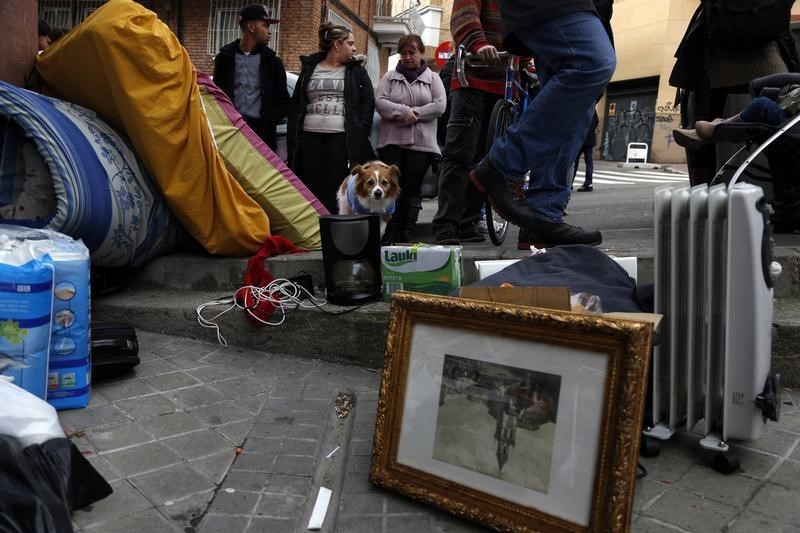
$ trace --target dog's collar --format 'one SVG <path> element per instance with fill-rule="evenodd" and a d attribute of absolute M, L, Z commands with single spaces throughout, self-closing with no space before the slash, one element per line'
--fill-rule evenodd
<path fill-rule="evenodd" d="M 347 187 L 347 200 L 353 210 L 354 214 L 368 214 L 372 213 L 358 201 L 355 192 L 355 186 L 356 176 L 352 173 L 349 177 Z M 385 208 L 381 214 L 393 214 L 395 210 L 395 201 L 394 199 L 387 203 Z"/>

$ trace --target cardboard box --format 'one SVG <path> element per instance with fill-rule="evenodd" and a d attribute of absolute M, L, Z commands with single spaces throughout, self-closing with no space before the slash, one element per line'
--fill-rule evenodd
<path fill-rule="evenodd" d="M 385 246 L 381 248 L 381 270 L 384 300 L 389 300 L 393 292 L 400 290 L 445 295 L 451 294 L 461 286 L 462 278 L 462 248 L 458 246 L 433 246 L 418 244 L 411 246 Z"/>
<path fill-rule="evenodd" d="M 459 291 L 459 297 L 498 303 L 530 306 L 539 308 L 571 311 L 570 292 L 567 287 L 532 287 L 528 286 L 510 287 L 498 287 L 476 286 L 470 285 L 462 287 Z M 621 312 L 612 312 L 599 315 L 606 317 L 651 322 L 656 329 L 662 318 L 661 314 L 649 313 Z"/>

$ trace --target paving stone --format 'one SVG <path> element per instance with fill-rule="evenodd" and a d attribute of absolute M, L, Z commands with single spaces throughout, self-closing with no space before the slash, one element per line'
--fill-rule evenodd
<path fill-rule="evenodd" d="M 90 400 L 87 407 L 94 407 L 106 404 L 110 401 L 106 397 L 101 394 L 98 388 L 92 388 L 90 396 Z"/>
<path fill-rule="evenodd" d="M 800 413 L 794 412 L 787 413 L 782 409 L 780 421 L 780 425 L 779 426 L 781 430 L 789 432 L 800 435 Z"/>
<path fill-rule="evenodd" d="M 66 428 L 73 430 L 82 430 L 94 427 L 99 427 L 127 421 L 130 419 L 115 406 L 109 403 L 95 407 L 88 407 L 84 409 L 79 409 L 63 411 L 59 414 L 59 419 Z"/>
<path fill-rule="evenodd" d="M 205 429 L 200 431 L 174 437 L 163 439 L 162 442 L 180 456 L 189 459 L 194 459 L 215 453 L 225 451 L 234 451 L 235 445 L 220 435 L 209 429 Z"/>
<path fill-rule="evenodd" d="M 632 527 L 632 532 L 637 533 L 691 533 L 684 529 L 682 529 L 672 525 L 668 525 L 658 520 L 648 517 L 638 517 L 633 520 Z"/>
<path fill-rule="evenodd" d="M 269 397 L 272 398 L 297 399 L 304 397 L 302 388 L 296 386 L 296 380 L 292 379 L 282 383 L 276 383 L 274 387 L 269 392 Z"/>
<path fill-rule="evenodd" d="M 304 399 L 298 403 L 296 401 L 292 410 L 293 412 L 303 411 L 313 413 L 320 413 L 324 417 L 330 410 L 334 408 L 333 396 L 336 394 L 333 392 L 323 399 Z"/>
<path fill-rule="evenodd" d="M 740 474 L 745 476 L 763 480 L 772 471 L 776 464 L 780 461 L 779 457 L 769 454 L 744 448 L 737 446 L 733 446 L 732 449 L 739 459 L 740 463 Z"/>
<path fill-rule="evenodd" d="M 294 455 L 282 454 L 277 457 L 272 472 L 280 474 L 298 475 L 309 474 L 313 471 L 315 463 L 315 457 L 311 456 L 300 456 Z"/>
<path fill-rule="evenodd" d="M 253 436 L 247 438 L 244 444 L 243 449 L 248 452 L 255 453 L 267 453 L 278 454 L 284 449 L 284 439 L 272 437 L 251 437 Z"/>
<path fill-rule="evenodd" d="M 126 480 L 120 479 L 109 483 L 113 490 L 112 494 L 101 500 L 74 512 L 72 517 L 74 522 L 80 527 L 84 528 L 94 525 L 105 523 L 118 518 L 139 512 L 154 506 Z"/>
<path fill-rule="evenodd" d="M 361 473 L 346 472 L 343 487 L 344 494 L 370 492 L 375 490 L 375 486 L 369 482 L 367 476 Z"/>
<path fill-rule="evenodd" d="M 160 394 L 155 394 L 146 396 L 115 402 L 118 408 L 132 417 L 137 419 L 142 418 L 152 417 L 174 412 L 177 410 L 177 406 L 167 398 Z"/>
<path fill-rule="evenodd" d="M 254 416 L 261 412 L 261 410 L 265 402 L 267 397 L 266 393 L 259 393 L 246 398 L 243 398 L 236 400 L 236 404 L 250 415 Z"/>
<path fill-rule="evenodd" d="M 180 463 L 149 473 L 130 478 L 134 486 L 153 502 L 158 505 L 162 505 L 168 501 L 181 499 L 192 494 L 212 489 L 214 485 L 187 464 Z"/>
<path fill-rule="evenodd" d="M 271 388 L 272 384 L 255 378 L 243 375 L 240 375 L 235 377 L 223 380 L 215 381 L 212 386 L 224 395 L 228 399 L 237 399 L 250 397 L 260 393 L 263 393 Z"/>
<path fill-rule="evenodd" d="M 772 475 L 769 481 L 795 491 L 800 491 L 800 463 L 789 461 L 784 461 Z"/>
<path fill-rule="evenodd" d="M 311 485 L 311 477 L 302 475 L 270 474 L 266 486 L 266 491 L 275 494 L 286 494 L 302 496 L 308 495 Z"/>
<path fill-rule="evenodd" d="M 137 397 L 155 393 L 156 389 L 139 379 L 132 379 L 132 380 L 117 382 L 103 384 L 97 387 L 101 391 L 102 395 L 110 401 L 114 401 Z"/>
<path fill-rule="evenodd" d="M 373 443 L 372 439 L 353 439 L 350 443 L 350 455 L 355 456 L 364 455 L 371 456 Z"/>
<path fill-rule="evenodd" d="M 348 516 L 337 516 L 336 533 L 375 533 L 384 531 L 383 526 L 383 521 L 382 517 L 370 516 L 371 517 Z"/>
<path fill-rule="evenodd" d="M 766 483 L 749 503 L 745 511 L 765 516 L 782 524 L 793 527 L 796 530 L 800 530 L 800 505 L 798 505 L 798 497 L 796 491 L 790 490 L 783 486 L 770 483 Z"/>
<path fill-rule="evenodd" d="M 331 412 L 331 411 L 327 409 L 324 411 L 301 411 L 295 410 L 290 412 L 293 420 L 292 424 L 293 426 L 304 425 L 318 427 L 322 428 L 325 424 Z"/>
<path fill-rule="evenodd" d="M 370 469 L 371 463 L 371 457 L 367 456 L 351 456 L 348 460 L 346 468 L 347 472 L 350 473 L 361 474 L 365 476 L 367 475 Z"/>
<path fill-rule="evenodd" d="M 159 442 L 149 442 L 141 445 L 115 452 L 104 454 L 103 458 L 110 462 L 114 467 L 126 477 L 158 469 L 159 468 L 180 462 L 181 458 Z"/>
<path fill-rule="evenodd" d="M 384 513 L 384 505 L 386 501 L 386 495 L 383 493 L 355 493 L 351 494 L 347 494 L 347 497 L 343 499 L 340 505 L 340 516 L 355 515 L 379 515 Z"/>
<path fill-rule="evenodd" d="M 225 451 L 190 461 L 190 464 L 203 474 L 214 483 L 220 483 L 223 479 L 228 471 L 235 457 L 235 453 L 234 449 Z"/>
<path fill-rule="evenodd" d="M 86 458 L 104 479 L 109 482 L 119 479 L 120 475 L 107 460 L 100 456 L 95 454 L 85 456 Z"/>
<path fill-rule="evenodd" d="M 286 437 L 290 438 L 309 439 L 317 439 L 321 438 L 323 430 L 323 425 L 318 426 L 302 424 L 294 424 L 288 428 L 286 432 Z"/>
<path fill-rule="evenodd" d="M 452 515 L 432 509 L 431 511 L 432 517 L 432 523 L 431 530 L 440 533 L 484 533 L 486 528 L 476 523 L 467 521 L 456 517 Z"/>
<path fill-rule="evenodd" d="M 144 378 L 155 375 L 175 371 L 176 369 L 175 365 L 161 358 L 153 358 L 153 359 L 140 362 L 140 364 L 136 365 L 133 370 L 134 375 L 138 378 Z"/>
<path fill-rule="evenodd" d="M 800 445 L 798 445 L 793 451 L 788 458 L 794 461 L 800 461 Z"/>
<path fill-rule="evenodd" d="M 780 430 L 774 429 L 757 440 L 750 442 L 741 444 L 742 447 L 781 456 L 786 456 L 797 444 L 800 439 L 798 435 Z"/>
<path fill-rule="evenodd" d="M 737 508 L 676 489 L 668 491 L 643 513 L 646 515 L 654 517 L 662 521 L 696 533 L 713 532 L 719 532 L 738 512 Z"/>
<path fill-rule="evenodd" d="M 256 515 L 274 518 L 284 518 L 293 519 L 302 515 L 306 497 L 286 494 L 277 494 L 266 492 L 262 494 L 256 509 Z"/>
<path fill-rule="evenodd" d="M 167 395 L 176 402 L 188 409 L 218 402 L 225 399 L 218 391 L 206 385 L 200 385 L 192 387 L 186 388 L 168 392 Z"/>
<path fill-rule="evenodd" d="M 418 509 L 417 513 L 410 515 L 388 516 L 386 518 L 385 526 L 387 532 L 406 531 L 417 531 L 419 532 L 431 530 L 431 518 L 429 514 L 422 512 Z"/>
<path fill-rule="evenodd" d="M 206 514 L 202 519 L 197 529 L 197 533 L 244 533 L 250 521 L 250 517 L 243 517 L 219 515 L 210 515 Z"/>
<path fill-rule="evenodd" d="M 116 533 L 140 533 L 143 531 L 162 532 L 175 531 L 179 531 L 155 509 L 150 509 L 133 515 L 122 518 L 91 528 L 87 528 L 87 531 L 108 531 Z"/>
<path fill-rule="evenodd" d="M 145 379 L 148 384 L 157 390 L 164 392 L 193 386 L 199 384 L 200 382 L 187 373 L 179 371 L 152 376 Z"/>
<path fill-rule="evenodd" d="M 209 509 L 209 512 L 215 514 L 242 515 L 253 515 L 256 506 L 260 498 L 260 494 L 252 492 L 234 491 L 223 490 L 218 491 Z"/>
<path fill-rule="evenodd" d="M 795 525 L 783 523 L 768 517 L 749 511 L 745 511 L 741 516 L 737 517 L 733 523 L 726 531 L 728 533 L 751 533 L 755 532 L 784 533 L 795 533 L 799 530 Z"/>
<path fill-rule="evenodd" d="M 161 506 L 157 507 L 158 511 L 163 515 L 182 531 L 194 531 L 214 496 L 215 492 L 212 490 L 207 491 L 195 494 L 177 501 L 170 501 Z"/>
<path fill-rule="evenodd" d="M 647 508 L 660 496 L 665 493 L 668 487 L 660 483 L 656 483 L 645 478 L 643 479 L 637 479 L 635 487 L 633 511 L 634 513 L 638 513 Z"/>
<path fill-rule="evenodd" d="M 671 453 L 662 451 L 657 457 L 650 458 L 640 457 L 641 464 L 648 470 L 648 478 L 652 481 L 664 483 L 674 483 L 692 467 L 692 462 L 683 460 L 681 456 Z"/>
<path fill-rule="evenodd" d="M 280 519 L 272 518 L 254 517 L 251 522 L 249 528 L 247 529 L 247 533 L 294 533 L 295 530 L 294 525 L 295 521 L 292 519 Z"/>
<path fill-rule="evenodd" d="M 253 417 L 244 410 L 237 406 L 235 402 L 231 400 L 223 401 L 187 410 L 187 412 L 211 426 L 219 426 L 231 422 L 247 420 Z"/>
<path fill-rule="evenodd" d="M 240 375 L 240 373 L 234 370 L 221 365 L 209 364 L 192 369 L 186 372 L 199 381 L 207 384 L 216 381 Z"/>
<path fill-rule="evenodd" d="M 298 455 L 315 456 L 317 453 L 319 442 L 314 439 L 308 439 L 286 438 L 283 442 L 283 450 L 293 455 Z"/>
<path fill-rule="evenodd" d="M 695 465 L 674 484 L 675 488 L 690 492 L 730 505 L 741 507 L 750 499 L 760 486 L 761 482 L 738 474 L 730 475 L 724 475 L 710 468 L 700 465 Z"/>
<path fill-rule="evenodd" d="M 136 423 L 131 421 L 116 425 L 92 429 L 87 432 L 87 437 L 97 450 L 102 451 L 108 451 L 127 447 L 153 440 L 152 437 L 146 432 Z"/>
<path fill-rule="evenodd" d="M 177 412 L 137 421 L 141 427 L 155 438 L 163 438 L 195 431 L 206 428 L 208 426 L 199 420 L 183 412 Z"/>
<path fill-rule="evenodd" d="M 219 426 L 217 426 L 213 429 L 218 433 L 224 436 L 233 442 L 239 444 L 243 443 L 250 432 L 252 425 L 252 420 L 248 419 L 243 421 L 226 424 Z"/>
<path fill-rule="evenodd" d="M 276 458 L 276 454 L 266 454 L 250 453 L 246 451 L 237 456 L 232 467 L 235 470 L 265 472 L 265 473 L 272 472 Z"/>
<path fill-rule="evenodd" d="M 277 422 L 268 422 L 256 421 L 251 428 L 250 436 L 259 437 L 274 437 L 281 438 L 285 436 L 290 426 L 290 425 L 280 420 Z"/>
<path fill-rule="evenodd" d="M 221 489 L 232 488 L 238 491 L 247 491 L 260 493 L 264 487 L 270 483 L 271 475 L 263 472 L 229 470 L 221 485 Z"/>

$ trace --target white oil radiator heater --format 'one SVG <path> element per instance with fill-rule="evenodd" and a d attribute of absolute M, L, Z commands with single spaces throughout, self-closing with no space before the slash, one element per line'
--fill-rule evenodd
<path fill-rule="evenodd" d="M 658 344 L 654 349 L 651 374 L 651 410 L 645 421 L 643 455 L 656 455 L 658 440 L 669 439 L 678 429 L 699 436 L 702 448 L 712 451 L 712 464 L 718 470 L 729 473 L 738 469 L 738 459 L 728 446 L 731 440 L 749 441 L 760 437 L 767 419 L 777 421 L 780 407 L 780 377 L 770 373 L 773 302 L 773 275 L 780 268 L 772 263 L 772 238 L 768 204 L 760 187 L 745 183 L 737 183 L 729 188 L 724 184 L 713 186 L 666 185 L 655 189 L 654 206 L 655 242 L 655 312 L 663 315 Z"/>

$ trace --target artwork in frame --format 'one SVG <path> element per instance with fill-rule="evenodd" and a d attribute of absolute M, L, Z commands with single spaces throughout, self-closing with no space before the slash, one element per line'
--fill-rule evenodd
<path fill-rule="evenodd" d="M 629 531 L 653 327 L 653 323 L 440 296 L 400 292 L 393 297 L 369 478 L 372 482 L 460 516 L 503 531 Z"/>

